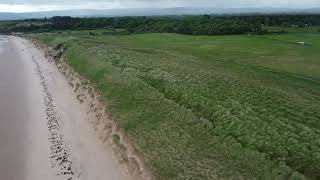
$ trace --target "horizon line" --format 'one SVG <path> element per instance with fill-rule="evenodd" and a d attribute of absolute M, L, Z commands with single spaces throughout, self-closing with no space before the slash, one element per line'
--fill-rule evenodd
<path fill-rule="evenodd" d="M 150 8 L 148 7 L 136 8 L 138 7 L 128 8 L 121 7 L 117 8 L 105 8 L 101 9 L 97 8 L 90 8 L 84 9 L 86 8 L 80 9 L 76 9 L 69 8 L 71 9 L 52 10 L 44 10 L 30 11 L 18 12 L 0 11 L 0 13 L 16 14 L 33 13 L 50 12 L 54 12 L 73 11 L 95 11 L 114 10 L 123 10 L 130 9 L 132 10 L 137 9 L 135 10 L 144 9 L 168 9 L 185 8 L 189 8 L 202 9 L 200 8 L 207 9 L 253 9 L 262 9 L 260 8 L 267 9 L 267 8 L 274 9 L 293 10 L 303 10 L 320 8 L 320 6 L 308 7 L 289 7 L 269 6 L 253 6 L 233 7 L 220 7 L 222 8 L 216 7 L 208 7 L 202 6 L 204 7 L 197 6 L 193 7 L 187 6 L 179 6 L 175 7 L 161 7 L 157 8 L 151 7 Z"/>

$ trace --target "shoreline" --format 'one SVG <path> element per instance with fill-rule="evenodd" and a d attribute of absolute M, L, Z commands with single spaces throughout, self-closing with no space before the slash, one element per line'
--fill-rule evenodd
<path fill-rule="evenodd" d="M 137 150 L 114 119 L 113 119 L 111 114 L 107 113 L 104 101 L 99 93 L 95 90 L 95 86 L 89 81 L 73 70 L 66 62 L 63 56 L 63 45 L 53 48 L 48 46 L 42 42 L 33 38 L 27 37 L 23 37 L 27 39 L 39 49 L 43 52 L 46 58 L 50 63 L 55 65 L 58 70 L 67 81 L 78 101 L 82 106 L 89 118 L 88 121 L 93 128 L 97 137 L 105 148 L 112 148 L 113 153 L 122 168 L 131 175 L 139 179 L 150 180 L 157 179 L 149 169 L 147 166 L 142 154 Z"/>

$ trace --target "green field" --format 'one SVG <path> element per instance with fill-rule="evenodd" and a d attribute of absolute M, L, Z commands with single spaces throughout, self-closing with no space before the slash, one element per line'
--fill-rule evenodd
<path fill-rule="evenodd" d="M 148 164 L 157 176 L 162 179 L 320 179 L 320 34 L 315 27 L 315 30 L 295 31 L 288 34 L 227 36 L 189 36 L 173 34 L 109 35 L 102 30 L 96 31 L 75 31 L 66 31 L 51 33 L 33 34 L 33 36 L 53 46 L 64 43 L 67 62 L 77 71 L 95 83 L 105 99 L 109 110 L 142 153 L 143 152 Z M 307 42 L 303 46 L 297 42 Z"/>

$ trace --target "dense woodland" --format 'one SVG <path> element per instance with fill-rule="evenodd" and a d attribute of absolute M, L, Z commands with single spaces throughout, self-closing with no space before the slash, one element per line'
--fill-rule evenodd
<path fill-rule="evenodd" d="M 19 21 L 0 22 L 0 33 L 19 32 L 50 31 L 72 29 L 72 30 L 83 29 L 100 29 L 104 28 L 113 29 L 122 29 L 127 31 L 127 33 L 146 33 L 150 32 L 190 34 L 195 35 L 218 35 L 239 34 L 250 33 L 263 34 L 268 32 L 262 28 L 265 26 L 280 26 L 293 27 L 315 26 L 320 25 L 320 15 L 256 15 L 228 16 L 201 15 L 197 16 L 173 16 L 151 17 L 126 17 L 104 18 L 83 18 L 61 17 L 55 17 L 48 19 L 38 19 Z"/>

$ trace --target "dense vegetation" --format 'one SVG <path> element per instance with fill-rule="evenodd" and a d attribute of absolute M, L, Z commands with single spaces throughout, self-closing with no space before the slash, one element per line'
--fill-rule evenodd
<path fill-rule="evenodd" d="M 0 23 L 0 33 L 11 32 L 33 32 L 38 31 L 42 32 L 67 29 L 71 30 L 88 29 L 123 29 L 127 31 L 127 33 L 173 33 L 199 35 L 216 35 L 239 34 L 250 33 L 263 34 L 268 32 L 263 29 L 264 26 L 285 26 L 289 27 L 294 26 L 300 27 L 320 25 L 320 15 L 273 15 L 229 16 L 222 16 L 205 15 L 201 16 L 186 16 L 142 17 L 128 17 L 106 18 L 83 18 L 61 17 L 54 17 L 50 19 L 37 20 L 15 21 L 8 23 Z"/>
<path fill-rule="evenodd" d="M 8 21 L 0 21 L 0 33 L 2 34 L 6 34 L 14 32 L 35 32 L 48 31 L 52 27 L 48 24 L 46 19 L 33 19 L 31 20 L 26 20 Z"/>
<path fill-rule="evenodd" d="M 113 31 L 101 30 L 65 31 L 50 33 L 39 33 L 31 35 L 53 46 L 64 46 L 66 60 L 77 71 L 95 83 L 105 99 L 110 112 L 114 114 L 121 126 L 134 142 L 156 174 L 164 179 L 320 179 L 320 63 L 319 59 L 320 35 L 316 28 L 305 28 L 285 28 L 286 34 L 222 36 L 189 36 L 173 34 L 107 35 Z M 308 44 L 298 44 L 301 40 Z"/>

